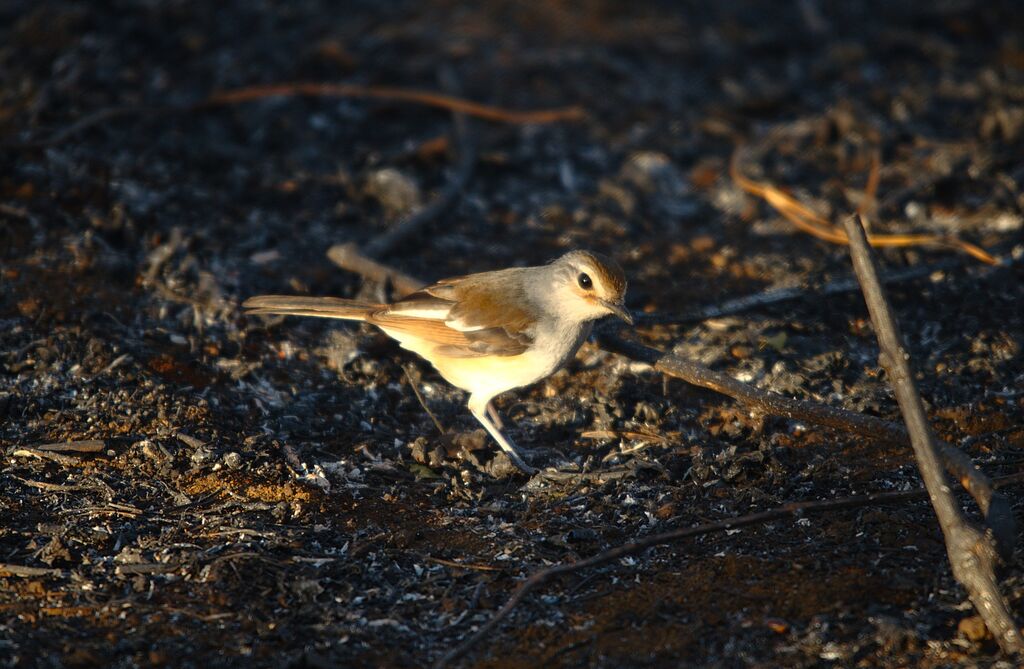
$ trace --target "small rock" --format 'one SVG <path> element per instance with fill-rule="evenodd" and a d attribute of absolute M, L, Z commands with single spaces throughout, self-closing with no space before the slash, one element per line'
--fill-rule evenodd
<path fill-rule="evenodd" d="M 426 464 L 428 461 L 427 447 L 429 442 L 426 437 L 418 437 L 409 445 L 412 457 L 415 462 L 422 464 Z"/>
<path fill-rule="evenodd" d="M 197 466 L 199 466 L 207 463 L 215 456 L 212 450 L 205 446 L 199 446 L 192 454 L 190 458 L 192 463 Z"/>
<path fill-rule="evenodd" d="M 143 455 L 149 459 L 159 463 L 164 460 L 166 456 L 164 451 L 151 441 L 147 439 L 141 441 L 136 444 L 140 449 Z"/>

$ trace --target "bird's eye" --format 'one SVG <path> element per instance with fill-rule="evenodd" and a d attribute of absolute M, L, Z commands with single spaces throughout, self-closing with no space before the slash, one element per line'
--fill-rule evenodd
<path fill-rule="evenodd" d="M 586 290 L 590 290 L 593 286 L 592 278 L 586 273 L 580 273 L 578 277 L 578 283 L 580 287 Z"/>

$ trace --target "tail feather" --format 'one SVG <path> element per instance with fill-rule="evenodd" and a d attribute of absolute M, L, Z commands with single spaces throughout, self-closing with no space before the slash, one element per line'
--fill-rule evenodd
<path fill-rule="evenodd" d="M 383 308 L 387 305 L 331 297 L 313 297 L 270 295 L 264 295 L 248 299 L 242 305 L 248 315 L 287 315 L 342 319 L 363 321 L 373 312 Z"/>

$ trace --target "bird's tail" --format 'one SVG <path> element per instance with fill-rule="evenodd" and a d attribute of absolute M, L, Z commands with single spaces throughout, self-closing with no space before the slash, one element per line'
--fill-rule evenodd
<path fill-rule="evenodd" d="M 367 319 L 372 312 L 383 309 L 386 305 L 332 297 L 313 297 L 270 295 L 264 295 L 248 299 L 242 305 L 248 315 L 284 315 L 305 316 L 363 321 Z"/>

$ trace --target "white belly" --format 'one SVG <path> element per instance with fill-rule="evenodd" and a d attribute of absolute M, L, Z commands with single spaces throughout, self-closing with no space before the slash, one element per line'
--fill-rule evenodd
<path fill-rule="evenodd" d="M 570 361 L 589 334 L 592 327 L 588 324 L 557 328 L 537 333 L 533 345 L 522 354 L 513 356 L 454 357 L 439 355 L 431 346 L 428 351 L 421 341 L 404 341 L 390 332 L 406 348 L 415 352 L 432 363 L 442 376 L 452 384 L 477 396 L 490 398 L 512 389 L 530 385 L 550 375 Z"/>

